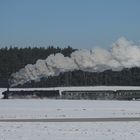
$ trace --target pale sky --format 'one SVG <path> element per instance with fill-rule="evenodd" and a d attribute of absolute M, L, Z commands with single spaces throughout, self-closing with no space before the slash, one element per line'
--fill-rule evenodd
<path fill-rule="evenodd" d="M 92 48 L 96 46 L 104 47 L 110 47 L 110 45 L 120 37 L 125 36 L 128 40 L 132 40 L 135 42 L 139 42 L 140 38 L 140 0 L 0 0 L 0 47 L 11 46 L 9 45 L 22 47 L 29 46 L 47 46 L 52 45 L 62 47 L 66 47 L 69 45 L 74 48 Z"/>

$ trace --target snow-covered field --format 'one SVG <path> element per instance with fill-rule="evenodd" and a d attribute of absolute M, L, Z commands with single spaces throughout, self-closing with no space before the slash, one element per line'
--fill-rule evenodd
<path fill-rule="evenodd" d="M 83 117 L 90 118 L 95 118 L 100 117 L 98 118 L 105 117 L 140 117 L 140 102 L 138 101 L 107 101 L 87 100 L 62 100 L 36 99 L 13 99 L 9 100 L 0 100 L 0 119 L 7 119 L 14 118 L 12 119 L 19 118 L 26 118 L 30 119 L 35 118 L 85 118 Z"/>
<path fill-rule="evenodd" d="M 81 122 L 83 123 L 0 123 L 0 140 L 139 140 L 140 138 L 140 122 L 105 122 L 107 123 L 100 122 L 92 123 L 94 122 L 85 123 Z"/>
<path fill-rule="evenodd" d="M 140 122 L 0 122 L 0 140 L 59 140 L 94 140 L 92 139 L 99 140 L 140 140 Z M 14 99 L 12 100 L 0 100 L 0 119 L 7 119 L 5 118 L 13 119 L 18 118 L 16 119 L 22 118 L 26 119 L 31 118 L 36 118 L 34 119 L 41 118 L 95 118 L 100 117 L 98 118 L 113 117 L 140 117 L 140 101 L 105 101 L 83 100 L 65 100 L 31 99 L 26 100 L 22 99 Z"/>

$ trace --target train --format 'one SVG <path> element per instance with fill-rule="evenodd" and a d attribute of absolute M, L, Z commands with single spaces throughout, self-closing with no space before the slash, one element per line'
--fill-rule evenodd
<path fill-rule="evenodd" d="M 117 87 L 99 86 L 95 87 L 65 87 L 47 88 L 18 88 L 12 89 L 14 88 L 8 89 L 2 92 L 3 98 L 4 99 L 27 98 L 40 98 L 59 99 L 67 99 L 76 100 L 80 99 L 91 100 L 129 100 L 140 99 L 140 87 L 122 87 L 124 86 Z"/>

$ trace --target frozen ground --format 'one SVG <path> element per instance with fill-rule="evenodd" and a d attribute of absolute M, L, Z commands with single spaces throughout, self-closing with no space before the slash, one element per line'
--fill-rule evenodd
<path fill-rule="evenodd" d="M 140 122 L 120 122 L 122 123 L 116 122 L 111 122 L 101 123 L 97 122 L 99 123 L 0 123 L 0 140 L 139 140 L 140 138 Z"/>
<path fill-rule="evenodd" d="M 140 140 L 140 122 L 69 122 L 42 122 L 44 123 L 38 122 L 0 122 L 0 140 L 59 140 Z M 63 100 L 31 99 L 26 100 L 22 99 L 14 99 L 12 100 L 0 100 L 0 119 L 4 119 L 8 118 L 13 119 L 19 119 L 21 118 L 26 119 L 31 118 L 29 119 L 36 118 L 34 119 L 41 118 L 95 118 L 100 117 L 98 118 L 117 117 L 140 117 L 140 101 L 105 101 L 83 100 Z"/>
<path fill-rule="evenodd" d="M 87 100 L 54 100 L 42 99 L 44 100 L 38 99 L 16 99 L 10 100 L 0 100 L 0 119 L 5 119 L 14 118 L 12 119 L 19 118 L 29 118 L 27 119 L 34 118 L 85 118 L 95 118 L 100 117 L 98 118 L 105 117 L 140 117 L 140 102 L 138 101 L 107 101 Z"/>

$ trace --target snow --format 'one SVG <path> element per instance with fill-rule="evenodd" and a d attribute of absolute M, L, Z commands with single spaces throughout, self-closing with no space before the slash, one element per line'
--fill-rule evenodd
<path fill-rule="evenodd" d="M 17 119 L 24 118 L 22 119 L 54 118 L 94 118 L 123 117 L 140 117 L 140 101 L 114 101 L 80 100 L 61 100 L 39 99 L 11 99 L 9 100 L 0 100 L 0 119 Z M 0 140 L 47 140 L 91 140 L 95 139 L 100 140 L 139 140 L 140 136 L 140 122 L 0 122 Z"/>
<path fill-rule="evenodd" d="M 84 90 L 88 90 L 86 91 L 92 90 L 96 90 L 94 91 L 99 90 L 114 90 L 112 91 L 121 90 L 140 90 L 140 86 L 79 86 L 81 87 L 76 86 L 74 87 L 58 87 L 44 88 L 10 88 L 11 91 L 18 90 L 23 90 L 27 91 L 30 90 L 28 91 L 35 90 L 59 90 L 61 91 L 70 90 L 70 91 L 77 90 L 75 91 L 79 90 L 77 91 Z"/>
<path fill-rule="evenodd" d="M 3 140 L 139 140 L 140 138 L 140 123 L 138 122 L 112 122 L 100 123 L 102 122 L 94 123 L 86 123 L 82 122 L 84 123 L 0 123 L 0 139 Z"/>
<path fill-rule="evenodd" d="M 42 99 L 44 100 L 38 99 L 30 99 L 26 100 L 22 99 L 12 99 L 10 100 L 0 100 L 0 119 L 21 118 L 26 118 L 30 119 L 35 118 L 95 118 L 100 117 L 98 118 L 105 117 L 140 117 L 140 102 L 138 101 L 111 101 L 81 100 L 56 100 Z"/>

